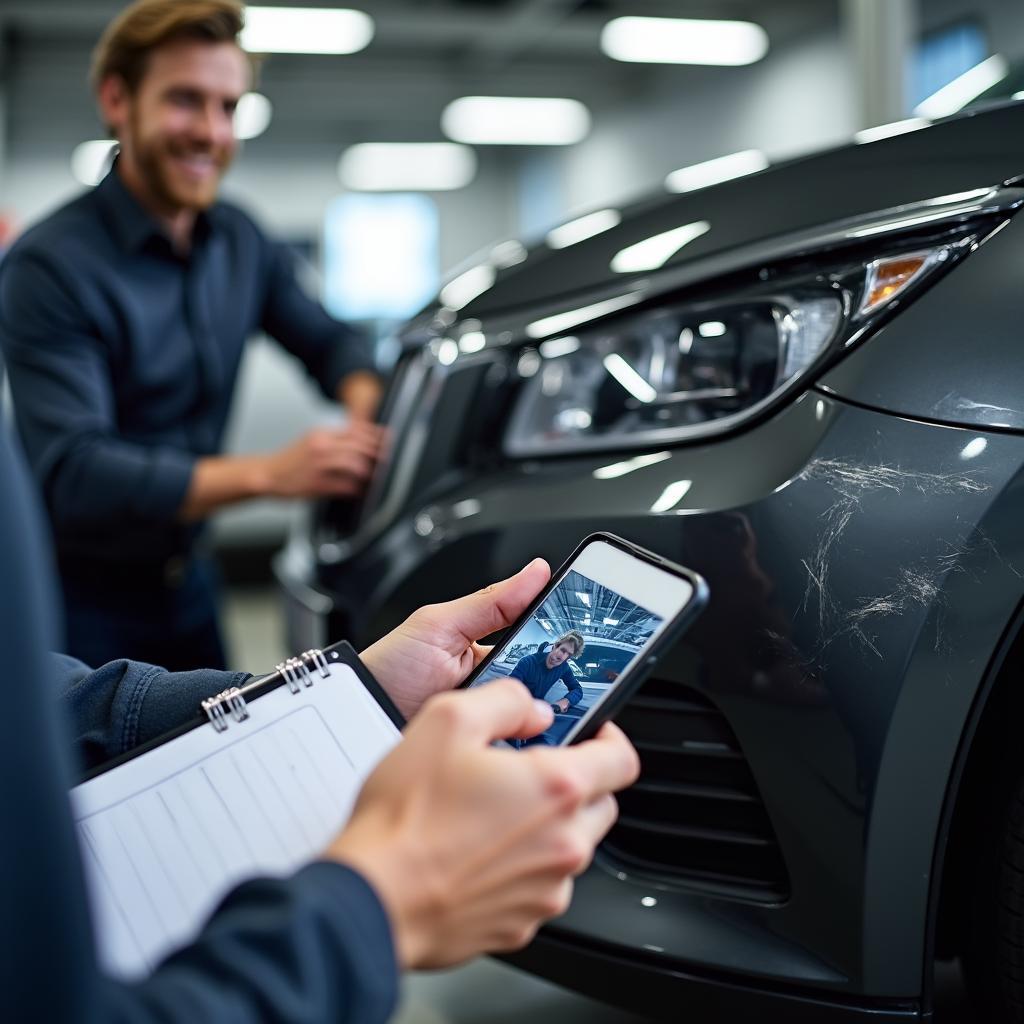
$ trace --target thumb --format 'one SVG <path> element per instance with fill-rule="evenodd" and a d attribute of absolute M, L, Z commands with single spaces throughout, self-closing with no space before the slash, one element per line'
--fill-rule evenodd
<path fill-rule="evenodd" d="M 436 699 L 449 702 L 451 710 L 457 703 L 458 711 L 455 720 L 460 731 L 486 744 L 502 739 L 533 737 L 552 725 L 553 715 L 550 705 L 533 699 L 528 690 L 518 679 L 500 679 L 481 686 L 457 693 L 448 694 Z"/>
<path fill-rule="evenodd" d="M 540 592 L 550 578 L 550 568 L 544 559 L 536 558 L 513 576 L 470 595 L 450 602 L 443 606 L 446 622 L 469 642 L 474 642 L 491 633 L 505 628 L 515 621 Z"/>

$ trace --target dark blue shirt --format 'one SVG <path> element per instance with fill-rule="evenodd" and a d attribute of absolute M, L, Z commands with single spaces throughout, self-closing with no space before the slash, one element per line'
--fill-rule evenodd
<path fill-rule="evenodd" d="M 39 527 L 40 513 L 22 469 L 0 423 L 0 667 L 0 693 L 6 733 L 0 747 L 0 822 L 8 839 L 0 845 L 0 945 L 0 983 L 4 1021 L 87 1024 L 192 1024 L 196 1021 L 272 1024 L 323 1021 L 345 1024 L 384 1024 L 394 1009 L 398 976 L 388 920 L 378 898 L 360 875 L 338 863 L 313 863 L 290 878 L 251 880 L 228 895 L 193 944 L 167 958 L 146 980 L 128 986 L 103 977 L 97 968 L 81 861 L 66 793 L 73 773 L 66 730 L 54 690 L 66 690 L 89 738 L 82 746 L 98 756 L 115 752 L 173 724 L 186 706 L 174 689 L 189 691 L 191 701 L 232 678 L 223 673 L 190 673 L 176 678 L 150 666 L 121 662 L 95 674 L 67 659 L 52 660 L 43 652 L 54 642 L 50 620 L 55 590 Z"/>
<path fill-rule="evenodd" d="M 547 653 L 536 653 L 522 658 L 511 672 L 510 676 L 524 682 L 534 697 L 538 699 L 543 699 L 552 686 L 560 680 L 566 687 L 570 706 L 575 706 L 584 696 L 583 690 L 567 661 L 549 670 L 546 665 Z"/>
<path fill-rule="evenodd" d="M 267 239 L 246 213 L 220 202 L 198 217 L 191 252 L 184 258 L 176 254 L 167 235 L 124 186 L 115 168 L 97 188 L 72 201 L 26 233 L 0 263 L 0 343 L 9 371 L 17 421 L 31 466 L 53 522 L 59 556 L 158 564 L 187 551 L 195 531 L 176 522 L 196 459 L 219 451 L 246 339 L 264 330 L 302 361 L 330 398 L 346 373 L 371 366 L 367 346 L 352 330 L 329 317 L 297 284 L 291 251 Z"/>

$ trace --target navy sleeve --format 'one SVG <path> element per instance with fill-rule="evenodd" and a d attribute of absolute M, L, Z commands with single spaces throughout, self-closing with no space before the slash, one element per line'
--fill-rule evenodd
<path fill-rule="evenodd" d="M 341 864 L 315 863 L 288 879 L 251 881 L 231 892 L 194 943 L 168 958 L 146 981 L 128 985 L 104 977 L 97 966 L 81 862 L 67 796 L 71 772 L 65 726 L 52 692 L 55 664 L 43 652 L 54 639 L 49 625 L 54 601 L 51 570 L 39 531 L 40 510 L 27 486 L 25 474 L 0 425 L 0 657 L 0 693 L 6 729 L 0 748 L 0 823 L 13 841 L 0 843 L 0 889 L 2 893 L 0 979 L 4 1020 L 69 1024 L 280 1024 L 384 1024 L 395 1006 L 398 973 L 388 920 L 377 896 L 361 877 Z M 132 670 L 121 663 L 112 672 L 132 679 Z M 83 671 L 65 662 L 62 673 Z"/>
<path fill-rule="evenodd" d="M 584 692 L 581 685 L 570 668 L 566 663 L 561 679 L 568 691 L 566 696 L 569 701 L 570 706 L 575 706 L 584 698 Z"/>
<path fill-rule="evenodd" d="M 529 684 L 530 655 L 519 660 L 516 665 L 509 674 L 509 677 L 514 678 Z"/>
<path fill-rule="evenodd" d="M 268 279 L 261 327 L 287 350 L 303 362 L 326 396 L 336 400 L 338 387 L 344 377 L 358 370 L 374 370 L 371 350 L 367 339 L 354 328 L 332 318 L 321 305 L 307 294 L 298 281 L 295 254 L 284 244 L 269 242 L 269 258 Z"/>
<path fill-rule="evenodd" d="M 113 392 L 110 355 L 98 329 L 75 294 L 74 284 L 53 264 L 32 250 L 10 254 L 0 265 L 0 332 L 21 436 L 59 535 L 65 536 L 105 529 L 112 523 L 174 523 L 191 480 L 195 456 L 173 447 L 136 445 L 119 437 L 117 410 Z"/>
<path fill-rule="evenodd" d="M 233 686 L 241 686 L 250 676 L 246 673 L 206 670 L 172 673 L 154 666 L 125 660 L 114 661 L 95 670 L 68 656 L 53 654 L 52 659 L 58 694 L 74 726 L 74 743 L 79 761 L 85 768 L 91 768 L 151 740 L 184 723 L 198 712 L 202 700 Z"/>

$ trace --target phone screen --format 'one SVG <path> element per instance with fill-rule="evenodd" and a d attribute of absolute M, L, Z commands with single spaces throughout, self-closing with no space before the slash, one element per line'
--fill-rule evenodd
<path fill-rule="evenodd" d="M 618 687 L 624 686 L 656 639 L 689 604 L 695 593 L 689 581 L 607 542 L 597 540 L 585 546 L 574 560 L 559 570 L 518 629 L 490 654 L 468 686 L 480 686 L 499 678 L 510 677 L 520 680 L 536 698 L 550 703 L 556 710 L 553 725 L 535 739 L 508 741 L 513 747 L 570 743 L 586 722 Z"/>

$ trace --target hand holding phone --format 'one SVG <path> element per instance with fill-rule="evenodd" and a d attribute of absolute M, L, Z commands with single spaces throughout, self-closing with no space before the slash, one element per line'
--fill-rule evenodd
<path fill-rule="evenodd" d="M 556 718 L 551 727 L 533 740 L 509 742 L 514 747 L 576 743 L 593 735 L 604 721 L 612 717 L 638 688 L 663 649 L 694 620 L 708 600 L 708 588 L 701 576 L 613 535 L 600 533 L 588 537 L 553 575 L 547 587 L 463 685 L 471 688 L 505 676 L 520 680 L 535 698 L 550 703 Z"/>

